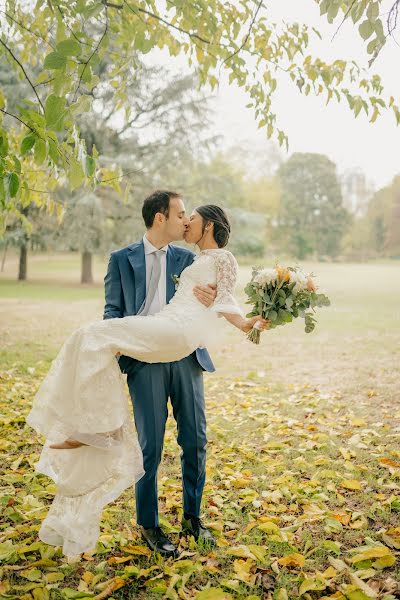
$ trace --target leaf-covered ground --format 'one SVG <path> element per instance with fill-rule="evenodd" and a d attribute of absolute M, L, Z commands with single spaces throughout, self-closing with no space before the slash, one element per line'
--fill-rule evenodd
<path fill-rule="evenodd" d="M 217 376 L 207 381 L 208 445 L 208 474 L 203 503 L 205 520 L 218 538 L 217 549 L 200 548 L 191 540 L 181 540 L 179 560 L 161 560 L 142 544 L 135 527 L 133 493 L 127 492 L 104 512 L 101 537 L 95 553 L 86 555 L 78 562 L 67 562 L 57 550 L 38 541 L 37 532 L 53 494 L 54 486 L 50 480 L 33 472 L 40 448 L 35 434 L 23 421 L 30 401 L 44 367 L 32 373 L 10 369 L 1 374 L 2 410 L 5 416 L 1 447 L 3 455 L 2 468 L 0 556 L 2 563 L 0 597 L 33 600 L 68 598 L 196 598 L 200 599 L 239 598 L 327 598 L 361 600 L 370 598 L 395 599 L 400 593 L 400 492 L 400 428 L 395 426 L 393 410 L 382 408 L 379 421 L 342 400 L 341 394 L 322 394 L 309 386 L 269 385 L 261 375 L 227 380 Z M 179 449 L 176 444 L 174 426 L 170 418 L 160 479 L 160 504 L 163 528 L 178 542 L 181 505 L 181 489 L 179 477 Z"/>
<path fill-rule="evenodd" d="M 35 391 L 58 347 L 73 328 L 102 315 L 102 287 L 84 289 L 71 285 L 72 272 L 55 283 L 51 278 L 64 272 L 60 260 L 52 264 L 32 261 L 32 282 L 21 286 L 0 280 L 0 327 L 1 331 L 0 410 L 2 414 L 0 516 L 0 597 L 28 600 L 87 598 L 238 600 L 286 599 L 391 600 L 400 597 L 400 428 L 398 317 L 400 282 L 397 265 L 311 265 L 322 288 L 332 299 L 332 307 L 320 312 L 316 332 L 306 336 L 298 323 L 266 333 L 260 346 L 252 345 L 232 330 L 214 356 L 218 372 L 205 377 L 208 427 L 208 472 L 203 504 L 204 519 L 218 537 L 217 549 L 210 551 L 189 540 L 180 542 L 181 558 L 164 561 L 144 546 L 136 529 L 133 490 L 125 493 L 103 513 L 102 534 L 95 553 L 86 555 L 76 562 L 68 562 L 58 550 L 38 542 L 37 533 L 55 491 L 51 480 L 34 472 L 41 443 L 23 421 Z M 173 418 L 169 418 L 159 484 L 162 527 L 178 542 L 181 516 L 180 462 Z M 248 279 L 250 268 L 241 269 L 240 290 Z"/>

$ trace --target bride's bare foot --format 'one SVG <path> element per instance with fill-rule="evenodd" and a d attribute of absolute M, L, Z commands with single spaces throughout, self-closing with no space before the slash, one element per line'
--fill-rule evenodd
<path fill-rule="evenodd" d="M 55 449 L 73 449 L 78 448 L 82 446 L 86 446 L 88 444 L 85 444 L 77 440 L 72 439 L 68 439 L 64 441 L 65 442 L 50 445 L 50 448 Z"/>

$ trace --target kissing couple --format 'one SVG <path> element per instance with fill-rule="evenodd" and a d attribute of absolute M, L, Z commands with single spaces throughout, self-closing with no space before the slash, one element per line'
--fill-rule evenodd
<path fill-rule="evenodd" d="M 161 458 L 168 410 L 167 401 L 171 399 L 181 453 L 183 492 L 182 532 L 213 545 L 216 541 L 200 519 L 200 507 L 205 480 L 206 452 L 207 440 L 203 380 L 203 371 L 216 371 L 205 346 L 222 338 L 221 323 L 225 320 L 246 334 L 254 326 L 264 331 L 269 323 L 260 316 L 245 318 L 233 295 L 238 273 L 237 261 L 231 252 L 225 249 L 230 235 L 230 224 L 223 209 L 215 205 L 198 206 L 188 218 L 181 195 L 168 191 L 156 191 L 144 200 L 142 211 L 146 232 L 142 240 L 111 254 L 105 281 L 105 299 L 104 320 L 85 325 L 77 330 L 66 340 L 35 396 L 27 423 L 46 438 L 36 470 L 55 480 L 57 492 L 39 532 L 40 539 L 46 543 L 62 547 L 65 555 L 74 556 L 93 549 L 99 536 L 102 508 L 135 483 L 137 520 L 142 536 L 150 548 L 166 556 L 178 556 L 177 548 L 159 526 L 158 511 L 157 472 Z M 170 242 L 183 240 L 198 247 L 198 254 Z M 126 394 L 124 372 L 132 401 L 135 427 Z"/>

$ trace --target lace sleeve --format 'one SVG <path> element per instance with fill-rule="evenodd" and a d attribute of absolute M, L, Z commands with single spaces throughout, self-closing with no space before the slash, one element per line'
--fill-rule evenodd
<path fill-rule="evenodd" d="M 217 253 L 216 258 L 216 266 L 217 274 L 216 278 L 217 288 L 217 296 L 210 310 L 220 313 L 224 312 L 243 315 L 243 314 L 233 294 L 236 285 L 238 270 L 238 264 L 233 254 L 228 251 Z"/>

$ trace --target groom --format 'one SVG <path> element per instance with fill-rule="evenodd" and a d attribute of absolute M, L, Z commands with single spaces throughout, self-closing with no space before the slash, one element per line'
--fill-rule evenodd
<path fill-rule="evenodd" d="M 135 423 L 143 455 L 145 475 L 136 483 L 136 502 L 137 522 L 141 529 L 142 536 L 150 548 L 166 556 L 178 556 L 176 547 L 159 526 L 158 512 L 157 471 L 161 458 L 168 410 L 167 403 L 171 398 L 174 417 L 177 423 L 178 443 L 182 449 L 181 456 L 183 491 L 183 506 L 182 531 L 215 545 L 213 536 L 200 519 L 200 506 L 205 480 L 206 452 L 206 425 L 203 380 L 203 371 L 214 372 L 215 368 L 206 349 L 202 348 L 185 358 L 176 362 L 151 364 L 141 362 L 126 356 L 120 356 L 119 363 L 122 372 L 127 374 L 127 380 L 134 410 Z M 105 280 L 105 298 L 104 319 L 137 315 L 150 315 L 157 312 L 170 301 L 175 292 L 175 278 L 179 277 L 184 268 L 192 263 L 195 255 L 189 250 L 169 244 L 174 241 L 182 240 L 189 223 L 182 198 L 176 192 L 156 191 L 144 200 L 142 214 L 147 231 L 142 240 L 111 254 Z M 198 300 L 208 307 L 214 302 L 216 295 L 215 286 L 196 286 L 193 291 Z"/>

